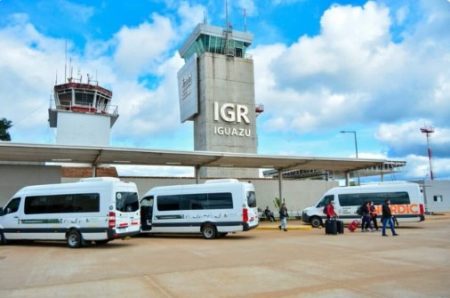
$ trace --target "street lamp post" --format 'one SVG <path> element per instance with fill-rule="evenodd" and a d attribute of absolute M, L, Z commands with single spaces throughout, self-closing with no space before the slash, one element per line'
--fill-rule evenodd
<path fill-rule="evenodd" d="M 359 158 L 358 153 L 358 148 L 357 135 L 356 131 L 352 130 L 343 130 L 339 132 L 342 133 L 350 133 L 354 135 L 355 151 L 356 155 L 356 159 L 358 159 Z M 358 181 L 358 185 L 360 185 L 360 177 L 358 173 L 357 175 Z"/>

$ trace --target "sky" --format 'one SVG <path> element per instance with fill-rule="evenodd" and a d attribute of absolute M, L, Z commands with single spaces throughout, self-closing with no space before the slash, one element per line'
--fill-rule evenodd
<path fill-rule="evenodd" d="M 436 179 L 450 179 L 450 0 L 390 0 L 368 1 L 288 0 L 228 0 L 229 19 L 235 30 L 246 30 L 253 34 L 253 42 L 248 52 L 254 59 L 256 104 L 264 104 L 265 110 L 257 119 L 258 154 L 333 157 L 355 157 L 354 134 L 341 134 L 342 129 L 356 131 L 360 157 L 407 161 L 407 165 L 401 172 L 391 175 L 390 179 L 430 179 L 426 138 L 420 131 L 421 126 L 435 128 L 429 142 L 433 151 L 433 172 Z M 112 130 L 111 146 L 193 151 L 193 127 L 191 122 L 180 123 L 176 74 L 184 63 L 178 53 L 179 47 L 197 24 L 204 21 L 217 26 L 225 25 L 225 0 L 184 1 L 162 0 L 109 1 L 103 0 L 80 1 L 60 0 L 0 0 L 0 117 L 14 122 L 10 132 L 13 142 L 54 144 L 56 131 L 48 126 L 48 111 L 55 82 L 63 83 L 65 57 L 69 57 L 75 75 L 96 77 L 100 84 L 113 91 L 113 104 L 118 105 L 120 116 Z M 160 167 L 155 168 L 123 167 L 118 170 L 123 175 L 158 175 L 193 176 L 192 168 Z"/>

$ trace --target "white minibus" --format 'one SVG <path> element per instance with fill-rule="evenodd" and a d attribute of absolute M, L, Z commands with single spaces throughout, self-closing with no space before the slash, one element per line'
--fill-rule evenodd
<path fill-rule="evenodd" d="M 317 204 L 311 207 L 305 208 L 302 213 L 302 221 L 309 223 L 314 227 L 320 227 L 326 217 L 323 211 L 324 207 L 330 200 L 334 200 L 334 204 L 335 210 L 340 219 L 347 223 L 362 217 L 356 213 L 358 209 L 364 202 L 370 201 L 374 202 L 378 215 L 381 215 L 381 209 L 382 205 L 387 198 L 391 201 L 391 211 L 398 221 L 424 221 L 424 198 L 419 185 L 415 183 L 399 182 L 384 182 L 380 183 L 369 184 L 360 186 L 340 187 L 333 188 L 326 192 Z"/>
<path fill-rule="evenodd" d="M 206 240 L 224 236 L 230 232 L 247 231 L 258 226 L 259 222 L 254 187 L 251 183 L 241 182 L 235 179 L 217 179 L 207 181 L 202 184 L 156 187 L 147 192 L 141 201 L 141 232 L 146 233 L 201 233 Z"/>
<path fill-rule="evenodd" d="M 140 213 L 137 186 L 133 183 L 122 182 L 117 178 L 86 178 L 74 183 L 67 183 L 30 186 L 20 189 L 9 201 L 4 208 L 0 209 L 0 243 L 4 244 L 9 240 L 65 240 L 70 248 L 80 247 L 87 241 L 94 241 L 98 244 L 104 244 L 113 239 L 125 237 L 138 234 L 140 229 Z"/>

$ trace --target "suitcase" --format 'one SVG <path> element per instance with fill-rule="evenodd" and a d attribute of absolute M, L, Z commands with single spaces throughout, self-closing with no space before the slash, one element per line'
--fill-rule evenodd
<path fill-rule="evenodd" d="M 344 232 L 344 224 L 342 220 L 336 220 L 337 230 L 337 231 L 339 234 L 343 234 Z"/>
<path fill-rule="evenodd" d="M 358 222 L 357 220 L 353 220 L 349 225 L 348 228 L 350 232 L 354 232 L 357 228 L 358 226 Z"/>
<path fill-rule="evenodd" d="M 325 223 L 325 233 L 331 235 L 336 235 L 337 233 L 337 225 L 336 220 L 331 220 L 327 219 Z"/>

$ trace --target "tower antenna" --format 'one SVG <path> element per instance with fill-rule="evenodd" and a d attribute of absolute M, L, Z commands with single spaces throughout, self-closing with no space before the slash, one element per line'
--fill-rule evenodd
<path fill-rule="evenodd" d="M 64 73 L 64 83 L 66 83 L 67 79 L 67 40 L 65 40 L 65 58 Z"/>
<path fill-rule="evenodd" d="M 225 0 L 225 8 L 226 24 L 226 29 L 230 29 L 229 15 L 228 12 L 228 0 Z"/>
<path fill-rule="evenodd" d="M 246 10 L 244 7 L 243 11 L 244 25 L 244 32 L 248 31 L 247 30 L 247 19 Z"/>
<path fill-rule="evenodd" d="M 207 13 L 206 9 L 204 10 L 203 11 L 203 24 L 207 24 Z"/>
<path fill-rule="evenodd" d="M 434 180 L 433 170 L 432 169 L 432 151 L 431 149 L 429 140 L 430 134 L 434 133 L 434 128 L 430 126 L 429 127 L 425 126 L 422 128 L 420 128 L 420 131 L 426 135 L 427 141 L 427 148 L 429 160 L 430 178 L 430 180 Z"/>
<path fill-rule="evenodd" d="M 70 73 L 69 82 L 71 82 L 73 78 L 73 68 L 72 63 L 72 59 L 70 56 L 69 61 L 69 65 Z"/>

